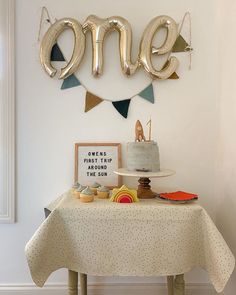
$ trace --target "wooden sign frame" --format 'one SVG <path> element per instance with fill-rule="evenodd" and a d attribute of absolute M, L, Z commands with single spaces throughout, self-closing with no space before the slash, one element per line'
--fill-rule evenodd
<path fill-rule="evenodd" d="M 122 177 L 112 172 L 121 167 L 121 143 L 75 143 L 75 158 L 74 177 L 74 181 L 79 182 L 83 185 L 90 185 L 94 182 L 97 182 L 110 188 L 119 187 L 122 185 Z M 94 168 L 89 171 L 87 169 L 90 167 L 94 167 Z M 95 165 L 97 167 L 98 167 L 95 171 Z M 103 169 L 99 169 L 100 166 Z M 113 178 L 113 180 L 110 179 Z"/>

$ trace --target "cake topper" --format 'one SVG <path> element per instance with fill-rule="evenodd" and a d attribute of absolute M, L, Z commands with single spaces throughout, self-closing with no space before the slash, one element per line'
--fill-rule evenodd
<path fill-rule="evenodd" d="M 138 141 L 138 142 L 145 141 L 151 141 L 151 134 L 152 122 L 151 117 L 150 119 L 147 123 L 148 126 L 149 124 L 149 133 L 148 140 L 146 140 L 141 122 L 138 120 L 136 121 L 135 130 L 135 142 Z"/>
<path fill-rule="evenodd" d="M 141 122 L 138 120 L 137 119 L 135 126 L 135 142 L 137 141 L 141 142 L 142 141 L 146 141 L 146 139 L 144 135 L 143 128 Z"/>
<path fill-rule="evenodd" d="M 147 123 L 148 126 L 149 124 L 149 136 L 148 141 L 151 141 L 151 132 L 152 122 L 151 117 L 150 119 Z"/>

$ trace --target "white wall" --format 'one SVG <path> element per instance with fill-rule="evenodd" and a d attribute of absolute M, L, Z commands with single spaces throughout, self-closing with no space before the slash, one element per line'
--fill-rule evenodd
<path fill-rule="evenodd" d="M 214 218 L 216 206 L 215 197 L 215 165 L 219 118 L 219 87 L 220 87 L 217 14 L 217 2 L 213 0 L 165 1 L 148 0 L 144 3 L 133 0 L 126 1 L 90 0 L 47 1 L 37 0 L 21 0 L 16 2 L 16 38 L 17 126 L 17 223 L 12 225 L 1 225 L 0 230 L 1 239 L 0 248 L 0 283 L 10 284 L 15 283 L 30 283 L 31 281 L 24 254 L 24 246 L 43 219 L 43 207 L 56 197 L 69 188 L 73 179 L 73 146 L 76 141 L 117 141 L 123 143 L 123 154 L 125 159 L 125 143 L 132 140 L 135 121 L 139 119 L 144 123 L 152 116 L 153 124 L 153 138 L 159 142 L 162 167 L 170 168 L 177 171 L 176 175 L 167 179 L 153 181 L 153 187 L 188 190 L 199 194 L 201 203 L 205 206 L 210 215 Z M 74 17 L 83 22 L 89 14 L 95 14 L 101 17 L 120 15 L 127 18 L 132 25 L 134 37 L 134 55 L 136 54 L 141 35 L 148 22 L 157 15 L 166 14 L 179 21 L 188 9 L 192 14 L 192 29 L 194 53 L 192 71 L 187 71 L 188 59 L 186 54 L 179 54 L 180 66 L 178 72 L 180 79 L 176 81 L 158 81 L 154 83 L 156 102 L 153 106 L 139 97 L 132 101 L 128 119 L 123 119 L 109 103 L 104 102 L 85 115 L 83 111 L 85 91 L 79 87 L 64 91 L 60 90 L 61 81 L 50 79 L 43 71 L 39 63 L 37 39 L 40 9 L 43 5 L 47 6 L 53 17 L 60 18 L 66 16 Z M 143 71 L 128 79 L 122 76 L 119 66 L 117 36 L 110 36 L 105 51 L 106 66 L 104 75 L 98 80 L 91 77 L 91 55 L 89 42 L 84 62 L 77 76 L 93 92 L 110 99 L 126 98 L 144 88 L 150 81 Z M 207 275 L 202 271 L 194 271 L 186 276 L 188 282 L 207 282 Z M 62 48 L 69 56 L 71 35 L 67 34 L 60 42 Z M 66 281 L 65 271 L 59 271 L 50 278 L 51 282 Z M 135 278 L 125 279 L 131 283 Z M 155 279 L 139 279 L 139 281 L 146 281 Z M 126 179 L 127 184 L 131 184 L 130 180 Z"/>
<path fill-rule="evenodd" d="M 216 212 L 216 219 L 217 225 L 221 232 L 223 232 L 228 244 L 234 253 L 236 253 L 236 237 L 235 233 L 236 215 L 236 161 L 236 134 L 235 130 L 236 122 L 236 85 L 235 81 L 236 67 L 235 55 L 236 41 L 236 21 L 235 17 L 236 13 L 236 3 L 232 0 L 229 0 L 222 2 L 220 7 L 222 17 L 221 26 L 221 39 L 220 45 L 221 49 L 222 63 L 220 72 L 221 76 L 220 127 L 220 135 L 219 139 L 217 163 L 218 169 L 217 189 L 218 191 L 218 202 Z M 230 295 L 235 294 L 236 286 L 236 272 L 235 270 L 225 290 L 225 294 Z"/>

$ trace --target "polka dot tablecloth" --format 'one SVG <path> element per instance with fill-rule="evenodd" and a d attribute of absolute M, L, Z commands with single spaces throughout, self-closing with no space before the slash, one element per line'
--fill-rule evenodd
<path fill-rule="evenodd" d="M 50 274 L 60 268 L 66 268 L 86 274 L 102 276 L 162 276 L 179 274 L 187 272 L 196 266 L 208 271 L 209 277 L 217 292 L 221 292 L 228 280 L 234 268 L 235 259 L 223 238 L 206 212 L 200 205 L 192 203 L 178 205 L 156 200 L 142 200 L 138 203 L 126 204 L 114 203 L 107 200 L 96 200 L 92 203 L 82 203 L 68 191 L 56 201 L 47 208 L 52 211 L 48 218 L 43 222 L 26 246 L 26 256 L 33 280 L 39 286 L 43 286 Z"/>

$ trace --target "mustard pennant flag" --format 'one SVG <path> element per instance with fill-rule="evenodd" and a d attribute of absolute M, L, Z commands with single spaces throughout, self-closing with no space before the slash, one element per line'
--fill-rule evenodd
<path fill-rule="evenodd" d="M 154 95 L 152 82 L 150 85 L 146 87 L 143 91 L 141 91 L 138 95 L 146 100 L 147 100 L 152 103 L 154 103 Z"/>
<path fill-rule="evenodd" d="M 85 108 L 85 112 L 88 112 L 89 111 L 99 104 L 104 100 L 99 97 L 87 91 L 86 94 Z"/>
<path fill-rule="evenodd" d="M 179 77 L 177 73 L 175 72 L 167 79 L 179 79 Z"/>
<path fill-rule="evenodd" d="M 181 35 L 179 35 L 176 40 L 174 46 L 172 48 L 172 52 L 185 52 L 191 50 L 190 46 L 189 45 Z"/>
<path fill-rule="evenodd" d="M 172 48 L 171 52 L 186 52 L 194 50 L 190 47 L 190 46 L 185 40 L 182 36 L 183 35 L 179 35 L 176 40 Z M 159 50 L 159 49 L 154 46 L 152 48 L 152 54 L 158 54 Z"/>

